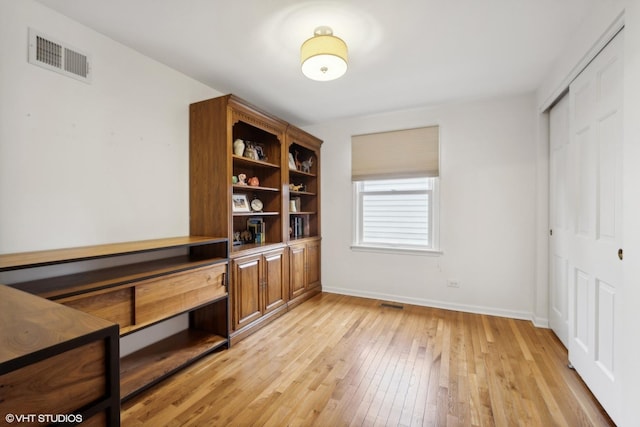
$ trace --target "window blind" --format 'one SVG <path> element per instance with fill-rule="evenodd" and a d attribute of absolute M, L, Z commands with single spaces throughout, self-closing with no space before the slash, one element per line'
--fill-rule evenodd
<path fill-rule="evenodd" d="M 368 181 L 357 182 L 359 194 L 361 198 L 361 219 L 360 242 L 365 245 L 369 244 L 386 246 L 413 247 L 432 247 L 432 218 L 433 180 L 428 178 L 411 178 L 409 179 Z"/>
<path fill-rule="evenodd" d="M 352 181 L 358 181 L 374 179 L 412 177 L 435 177 L 439 175 L 439 126 L 434 126 L 419 128 L 352 136 Z"/>

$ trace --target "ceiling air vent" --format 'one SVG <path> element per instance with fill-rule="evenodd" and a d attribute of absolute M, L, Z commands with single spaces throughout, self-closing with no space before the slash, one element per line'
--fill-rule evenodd
<path fill-rule="evenodd" d="M 90 60 L 89 56 L 66 44 L 57 41 L 30 28 L 29 31 L 29 62 L 87 83 L 90 83 Z"/>

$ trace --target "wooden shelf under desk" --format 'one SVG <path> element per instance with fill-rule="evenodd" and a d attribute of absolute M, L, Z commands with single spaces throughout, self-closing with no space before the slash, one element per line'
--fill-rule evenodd
<path fill-rule="evenodd" d="M 213 351 L 227 343 L 227 339 L 218 335 L 202 331 L 190 329 L 178 333 L 129 355 L 122 358 L 120 364 L 120 378 L 121 400 L 126 400 L 130 398 L 195 360 Z"/>

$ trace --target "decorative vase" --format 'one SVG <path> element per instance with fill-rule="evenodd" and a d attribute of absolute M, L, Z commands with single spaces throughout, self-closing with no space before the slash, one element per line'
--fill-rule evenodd
<path fill-rule="evenodd" d="M 245 144 L 243 140 L 241 139 L 236 139 L 233 144 L 233 150 L 235 155 L 239 156 L 243 156 L 245 148 Z"/>

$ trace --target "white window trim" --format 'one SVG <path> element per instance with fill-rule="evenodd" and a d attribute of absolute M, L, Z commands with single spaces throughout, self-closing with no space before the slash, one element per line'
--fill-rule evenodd
<path fill-rule="evenodd" d="M 358 245 L 354 243 L 350 248 L 355 252 L 383 253 L 386 254 L 404 254 L 409 255 L 432 256 L 440 256 L 444 254 L 444 252 L 440 250 L 430 249 L 418 249 L 396 248 L 389 246 L 384 246 Z"/>

